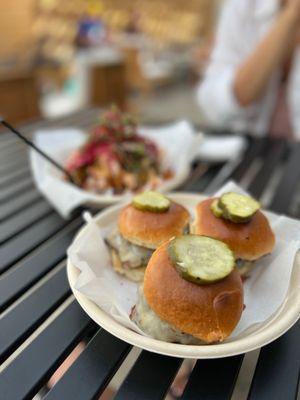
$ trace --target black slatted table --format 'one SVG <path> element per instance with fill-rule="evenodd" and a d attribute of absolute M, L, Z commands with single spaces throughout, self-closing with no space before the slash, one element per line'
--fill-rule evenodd
<path fill-rule="evenodd" d="M 0 361 L 0 400 L 30 399 L 37 395 L 48 400 L 89 400 L 98 398 L 116 374 L 123 368 L 123 377 L 117 386 L 115 398 L 119 400 L 164 399 L 182 364 L 182 360 L 142 351 L 129 369 L 127 358 L 133 347 L 115 338 L 94 324 L 74 300 L 67 282 L 65 267 L 65 251 L 82 222 L 79 211 L 68 221 L 63 220 L 37 191 L 30 174 L 27 150 L 22 143 L 8 133 L 1 133 L 0 138 Z M 183 400 L 202 399 L 222 400 L 232 398 L 258 400 L 281 399 L 288 400 L 296 398 L 299 378 L 300 360 L 300 324 L 298 323 L 282 337 L 260 350 L 256 366 L 248 373 L 248 386 L 240 392 L 239 385 L 246 356 L 242 355 L 220 360 L 197 360 L 181 396 Z M 274 211 L 300 218 L 300 144 L 292 144 L 277 140 L 248 138 L 248 146 L 241 160 L 217 165 L 199 162 L 194 165 L 190 176 L 180 189 L 186 191 L 212 193 L 228 179 L 234 179 Z M 98 114 L 97 110 L 89 109 L 53 122 L 39 121 L 20 127 L 28 135 L 39 128 L 73 126 L 85 129 L 93 124 Z M 48 380 L 81 340 L 87 342 L 84 350 L 55 386 L 50 390 L 45 390 Z"/>

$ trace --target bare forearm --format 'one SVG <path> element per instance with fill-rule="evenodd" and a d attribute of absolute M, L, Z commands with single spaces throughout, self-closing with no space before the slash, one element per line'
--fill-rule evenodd
<path fill-rule="evenodd" d="M 258 100 L 262 95 L 274 70 L 283 62 L 289 50 L 289 44 L 293 42 L 297 29 L 297 23 L 289 9 L 284 9 L 281 13 L 271 29 L 254 51 L 243 63 L 238 69 L 234 81 L 233 87 L 234 93 L 238 102 L 241 106 L 246 106 Z"/>

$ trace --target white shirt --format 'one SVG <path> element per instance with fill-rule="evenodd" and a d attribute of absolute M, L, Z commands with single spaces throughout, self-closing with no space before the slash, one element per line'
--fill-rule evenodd
<path fill-rule="evenodd" d="M 233 81 L 238 67 L 253 51 L 261 40 L 266 34 L 275 20 L 280 8 L 280 0 L 228 0 L 224 7 L 217 33 L 216 42 L 211 61 L 203 80 L 197 90 L 197 99 L 209 123 L 218 128 L 227 128 L 234 131 L 247 131 L 259 136 L 267 135 L 277 98 L 277 94 L 280 83 L 280 71 L 276 70 L 272 75 L 264 95 L 259 102 L 248 107 L 241 107 L 238 103 L 233 92 Z M 300 50 L 298 47 L 295 52 L 289 77 L 287 99 L 294 136 L 300 141 Z"/>

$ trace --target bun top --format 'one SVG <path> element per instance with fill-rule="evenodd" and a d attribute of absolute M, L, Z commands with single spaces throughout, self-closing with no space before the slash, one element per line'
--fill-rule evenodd
<path fill-rule="evenodd" d="M 184 228 L 188 225 L 190 217 L 189 212 L 182 206 L 172 201 L 169 209 L 165 212 L 161 213 L 157 213 L 146 211 L 137 210 L 131 203 L 121 210 L 118 222 L 119 233 L 127 240 L 137 245 L 152 249 L 156 249 L 160 244 L 174 236 L 182 235 Z"/>
<path fill-rule="evenodd" d="M 146 269 L 144 280 L 144 295 L 148 304 L 152 309 L 162 320 L 166 321 L 182 332 L 189 334 L 207 343 L 220 342 L 230 335 L 240 319 L 243 309 L 243 288 L 240 276 L 236 268 L 224 280 L 208 285 L 198 285 L 185 280 L 178 274 L 171 262 L 167 252 L 168 243 L 163 243 L 153 254 Z"/>
<path fill-rule="evenodd" d="M 198 204 L 196 210 L 196 219 L 193 225 L 193 233 L 208 236 L 224 242 L 229 246 L 234 253 L 236 257 L 244 260 L 253 261 L 271 252 L 275 245 L 275 237 L 267 219 L 261 211 L 256 212 L 249 222 L 245 223 L 234 223 L 225 219 L 216 217 L 211 210 L 210 207 L 214 199 L 207 199 Z"/>

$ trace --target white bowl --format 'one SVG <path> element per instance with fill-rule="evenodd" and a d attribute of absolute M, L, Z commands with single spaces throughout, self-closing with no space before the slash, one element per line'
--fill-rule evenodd
<path fill-rule="evenodd" d="M 236 338 L 228 338 L 224 343 L 212 345 L 202 345 L 198 346 L 169 343 L 144 336 L 141 335 L 123 326 L 106 313 L 98 306 L 74 288 L 75 284 L 80 272 L 68 259 L 67 272 L 70 286 L 77 300 L 86 313 L 100 326 L 118 338 L 140 348 L 157 353 L 176 357 L 201 359 L 226 357 L 244 353 L 257 349 L 273 341 L 284 333 L 296 323 L 300 316 L 300 293 L 299 289 L 300 281 L 300 253 L 298 252 L 295 259 L 288 291 L 283 303 L 276 313 L 262 324 L 256 327 L 255 326 L 241 334 Z M 116 218 L 122 205 L 117 205 L 109 208 L 95 217 L 98 224 L 104 226 L 109 221 Z M 199 195 L 179 193 L 170 195 L 172 199 L 192 207 L 205 197 Z M 79 235 L 84 231 L 85 226 L 79 231 Z"/>

